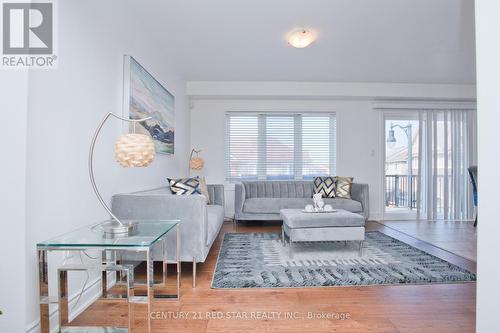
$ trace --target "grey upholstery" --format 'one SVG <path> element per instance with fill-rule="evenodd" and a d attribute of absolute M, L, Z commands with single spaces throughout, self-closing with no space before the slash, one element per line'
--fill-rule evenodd
<path fill-rule="evenodd" d="M 205 243 L 206 246 L 210 246 L 215 239 L 219 233 L 222 224 L 218 222 L 224 222 L 224 207 L 220 205 L 207 205 L 207 221 L 209 221 L 208 225 L 206 242 Z M 216 222 L 218 223 L 210 223 L 210 221 Z"/>
<path fill-rule="evenodd" d="M 360 227 L 365 225 L 365 220 L 363 216 L 355 213 L 340 209 L 336 212 L 330 213 L 305 213 L 300 210 L 294 209 L 281 209 L 281 215 L 284 222 L 289 228 L 307 228 L 330 227 Z"/>
<path fill-rule="evenodd" d="M 281 208 L 303 208 L 307 204 L 311 203 L 313 199 L 309 200 L 304 198 L 249 198 L 245 200 L 243 207 L 243 212 L 248 213 L 262 213 L 266 214 L 275 213 L 279 213 Z"/>
<path fill-rule="evenodd" d="M 330 213 L 305 213 L 300 209 L 281 209 L 281 215 L 283 220 L 282 233 L 282 241 L 285 242 L 285 235 L 288 235 L 289 249 L 289 255 L 293 259 L 293 243 L 307 241 L 307 242 L 322 241 L 359 241 L 359 255 L 362 255 L 363 242 L 365 238 L 365 219 L 362 215 L 350 212 L 340 209 L 336 212 Z"/>
<path fill-rule="evenodd" d="M 204 262 L 212 245 L 220 230 L 224 217 L 224 190 L 223 185 L 207 185 L 211 204 L 207 205 L 204 198 L 200 195 L 173 195 L 168 187 L 159 188 L 126 194 L 117 194 L 112 197 L 112 211 L 120 219 L 138 219 L 159 220 L 176 219 L 180 220 L 181 247 L 180 254 L 181 261 L 193 261 L 193 256 L 197 262 Z M 172 260 L 175 253 L 175 233 L 169 233 L 167 240 L 167 256 Z M 155 261 L 158 256 L 154 255 Z"/>
<path fill-rule="evenodd" d="M 225 206 L 224 187 L 223 185 L 219 184 L 209 184 L 208 186 L 207 184 L 209 195 L 210 203 L 213 205 L 218 205 L 223 207 Z"/>
<path fill-rule="evenodd" d="M 246 198 L 312 198 L 313 191 L 312 182 L 310 181 L 253 181 L 251 182 L 244 182 L 242 183 L 245 188 Z"/>
<path fill-rule="evenodd" d="M 308 204 L 312 204 L 313 185 L 313 181 L 250 181 L 235 185 L 235 220 L 281 220 L 280 209 L 291 208 L 303 208 Z M 334 209 L 342 209 L 352 212 L 361 214 L 366 220 L 369 215 L 369 198 L 368 185 L 364 184 L 354 183 L 351 192 L 351 199 L 333 198 L 324 198 L 325 203 L 332 205 Z"/>
<path fill-rule="evenodd" d="M 271 213 L 280 214 L 280 209 L 293 208 L 299 208 L 303 209 L 307 204 L 313 204 L 312 198 L 250 198 L 245 200 L 243 208 L 243 213 L 263 213 L 267 214 Z M 349 199 L 333 198 L 324 198 L 325 204 L 329 204 L 338 209 L 344 209 L 353 212 L 359 213 L 363 210 L 361 202 Z"/>
<path fill-rule="evenodd" d="M 367 218 L 368 220 L 369 214 L 369 188 L 368 184 L 354 183 L 352 184 L 351 193 L 351 199 L 352 199 L 361 203 L 363 208 L 362 212 L 360 214 L 364 216 L 366 221 Z M 343 207 L 338 207 L 341 208 Z"/>

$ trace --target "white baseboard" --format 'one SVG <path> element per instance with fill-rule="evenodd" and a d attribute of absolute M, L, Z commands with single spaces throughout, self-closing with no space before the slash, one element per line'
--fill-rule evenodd
<path fill-rule="evenodd" d="M 79 315 L 89 306 L 99 298 L 100 298 L 102 293 L 101 286 L 101 278 L 96 278 L 87 285 L 83 292 L 78 304 L 76 304 L 81 289 L 74 292 L 69 298 L 68 304 L 70 309 L 69 314 L 69 321 L 71 321 Z M 49 313 L 50 323 L 50 327 L 52 327 L 51 333 L 58 331 L 59 322 L 58 324 L 58 305 L 55 305 Z M 28 325 L 26 329 L 26 333 L 40 333 L 40 319 L 37 319 Z M 108 278 L 108 280 L 112 286 L 114 283 L 114 273 L 110 271 Z"/>

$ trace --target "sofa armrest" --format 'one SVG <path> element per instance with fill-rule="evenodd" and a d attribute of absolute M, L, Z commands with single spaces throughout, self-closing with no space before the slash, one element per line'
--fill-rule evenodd
<path fill-rule="evenodd" d="M 240 183 L 241 184 L 235 184 L 235 201 L 234 205 L 235 217 L 237 220 L 238 215 L 242 213 L 243 209 L 244 202 L 246 197 L 245 189 L 244 185 Z"/>
<path fill-rule="evenodd" d="M 368 184 L 364 184 L 354 183 L 352 185 L 351 194 L 351 198 L 354 200 L 359 201 L 362 205 L 363 210 L 362 213 L 366 221 L 369 217 L 369 188 Z"/>
<path fill-rule="evenodd" d="M 200 260 L 205 257 L 204 248 L 208 235 L 208 221 L 206 203 L 204 198 L 199 195 L 186 195 L 154 194 L 137 192 L 128 194 L 118 194 L 113 196 L 111 205 L 113 213 L 120 219 L 141 220 L 163 220 L 176 219 L 180 220 L 181 244 L 181 251 L 180 255 L 182 261 L 188 261 L 195 257 Z M 172 254 L 175 252 L 168 249 L 167 254 Z"/>
<path fill-rule="evenodd" d="M 207 184 L 209 195 L 210 203 L 215 205 L 219 205 L 223 207 L 225 207 L 225 199 L 224 186 L 221 184 L 209 184 L 208 186 Z"/>

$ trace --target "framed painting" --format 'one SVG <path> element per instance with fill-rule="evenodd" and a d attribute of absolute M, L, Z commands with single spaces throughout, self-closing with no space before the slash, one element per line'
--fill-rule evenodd
<path fill-rule="evenodd" d="M 125 117 L 127 117 L 127 112 L 130 119 L 138 119 L 148 117 L 153 117 L 151 119 L 136 125 L 130 123 L 129 132 L 149 134 L 153 139 L 155 146 L 156 152 L 162 154 L 174 154 L 175 142 L 175 97 L 130 55 L 124 55 L 124 75 L 123 112 Z"/>

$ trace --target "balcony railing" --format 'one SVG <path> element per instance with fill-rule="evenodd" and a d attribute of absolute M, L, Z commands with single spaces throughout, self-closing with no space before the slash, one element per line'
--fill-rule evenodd
<path fill-rule="evenodd" d="M 411 180 L 411 192 L 409 184 L 410 178 L 408 175 L 386 175 L 385 179 L 386 183 L 386 190 L 385 199 L 386 207 L 407 207 L 412 209 L 417 207 L 417 183 L 418 175 L 412 175 Z"/>
<path fill-rule="evenodd" d="M 387 208 L 399 208 L 416 209 L 417 205 L 418 175 L 412 175 L 411 180 L 412 182 L 411 193 L 408 185 L 409 179 L 409 175 L 386 175 L 385 178 L 386 185 L 385 190 L 385 203 Z M 446 191 L 450 192 L 452 189 L 452 182 L 451 175 L 449 175 L 446 184 L 444 175 L 434 175 L 434 181 L 433 188 L 436 192 L 433 204 L 436 208 L 436 212 L 439 214 L 444 214 L 445 194 Z M 421 199 L 421 200 L 425 200 L 425 189 Z M 464 201 L 463 207 L 466 207 L 467 203 Z M 464 185 L 469 186 L 467 182 Z"/>

